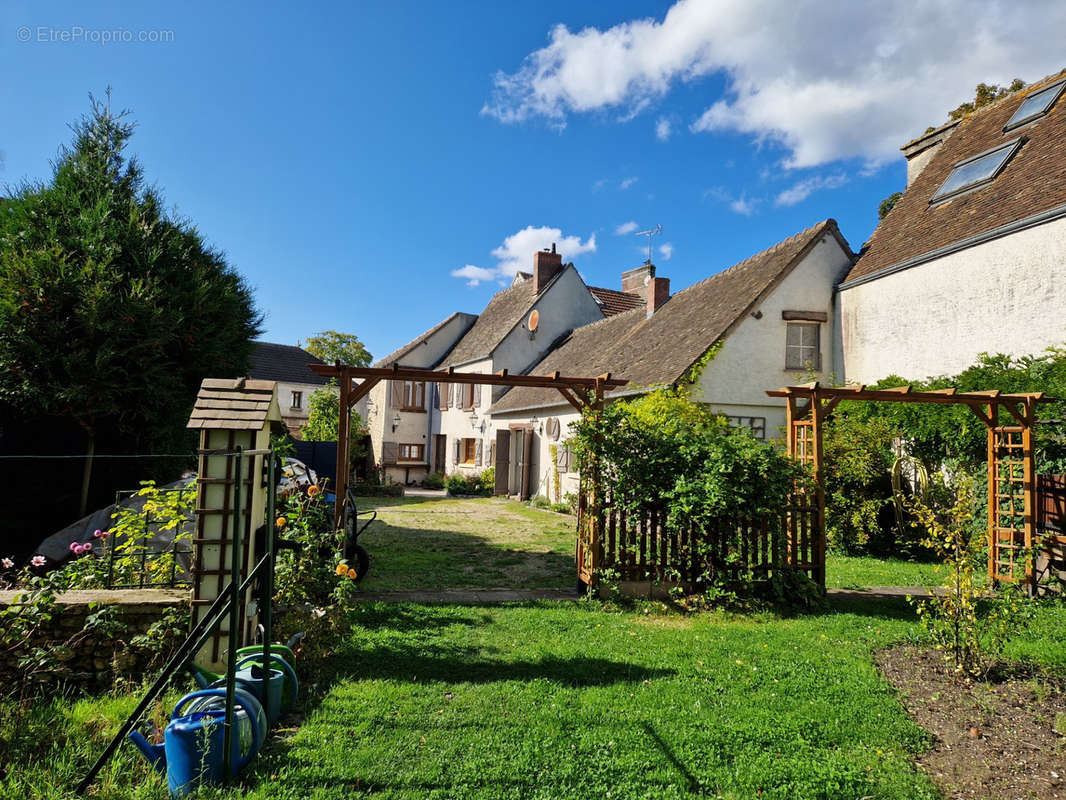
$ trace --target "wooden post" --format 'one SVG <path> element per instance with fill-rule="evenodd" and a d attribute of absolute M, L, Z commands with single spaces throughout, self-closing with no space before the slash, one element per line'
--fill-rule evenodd
<path fill-rule="evenodd" d="M 991 586 L 995 586 L 997 581 L 998 541 L 998 507 L 996 498 L 998 474 L 998 456 L 996 444 L 996 433 L 995 429 L 998 424 L 998 405 L 991 401 L 988 405 L 987 442 L 987 517 L 988 541 L 988 574 Z"/>
<path fill-rule="evenodd" d="M 348 482 L 350 461 L 349 455 L 350 433 L 350 400 L 352 379 L 345 368 L 341 367 L 338 362 L 340 391 L 339 404 L 335 494 L 334 517 L 334 528 L 339 529 L 342 524 Z"/>
<path fill-rule="evenodd" d="M 1024 422 L 1022 427 L 1024 502 L 1025 575 L 1027 590 L 1030 594 L 1036 592 L 1035 577 L 1035 558 L 1034 545 L 1036 541 L 1035 496 L 1036 464 L 1033 429 L 1036 419 L 1035 405 L 1031 398 L 1025 401 L 1023 409 Z"/>
<path fill-rule="evenodd" d="M 812 429 L 811 434 L 812 441 L 808 444 L 813 448 L 812 459 L 812 472 L 815 484 L 815 500 L 814 529 L 812 539 L 812 554 L 815 562 L 812 577 L 823 589 L 825 585 L 825 553 L 826 549 L 825 516 L 825 496 L 822 475 L 823 452 L 822 441 L 824 414 L 822 402 L 817 389 L 812 392 L 810 413 Z"/>

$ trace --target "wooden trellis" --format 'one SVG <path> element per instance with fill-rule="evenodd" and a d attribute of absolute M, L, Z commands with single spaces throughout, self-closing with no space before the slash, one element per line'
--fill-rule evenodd
<path fill-rule="evenodd" d="M 1003 393 L 999 391 L 959 392 L 954 388 L 914 392 L 909 386 L 870 390 L 861 385 L 841 387 L 823 387 L 817 382 L 766 392 L 770 397 L 784 397 L 787 401 L 787 444 L 789 454 L 810 467 L 814 488 L 810 491 L 816 510 L 813 518 L 815 545 L 813 555 L 821 570 L 815 572 L 824 586 L 825 552 L 825 500 L 821 473 L 823 465 L 822 434 L 825 419 L 841 400 L 966 405 L 987 428 L 988 514 L 988 575 L 993 582 L 1018 582 L 1034 589 L 1035 575 L 1033 556 L 1037 540 L 1034 430 L 1037 404 L 1054 401 L 1040 393 Z M 799 549 L 799 541 L 789 541 L 788 552 L 791 560 Z"/>

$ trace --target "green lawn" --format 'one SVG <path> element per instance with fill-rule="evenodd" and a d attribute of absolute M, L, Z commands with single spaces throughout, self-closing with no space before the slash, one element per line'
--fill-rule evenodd
<path fill-rule="evenodd" d="M 507 588 L 526 589 L 570 587 L 574 584 L 575 517 L 532 508 L 516 501 L 497 498 L 364 498 L 360 500 L 360 512 L 377 510 L 378 518 L 359 539 L 372 555 L 371 571 L 362 585 L 366 590 L 421 590 L 475 588 Z M 864 588 L 872 586 L 926 586 L 941 583 L 933 564 L 887 559 L 829 554 L 827 558 L 827 586 L 845 588 Z"/>
<path fill-rule="evenodd" d="M 453 588 L 505 588 L 526 589 L 574 587 L 576 577 L 574 559 L 576 519 L 572 516 L 534 509 L 516 501 L 497 498 L 389 498 L 360 498 L 360 513 L 376 510 L 379 516 L 359 539 L 371 555 L 371 569 L 361 586 L 367 590 L 423 590 Z"/>
<path fill-rule="evenodd" d="M 937 573 L 935 564 L 895 559 L 827 554 L 826 563 L 826 586 L 833 587 L 859 589 L 875 586 L 931 586 L 943 583 L 944 572 Z"/>
<path fill-rule="evenodd" d="M 909 720 L 870 662 L 869 650 L 907 635 L 913 624 L 881 609 L 789 619 L 711 614 L 693 618 L 605 612 L 585 603 L 497 607 L 368 605 L 355 612 L 356 631 L 338 656 L 339 676 L 331 691 L 290 741 L 277 744 L 249 777 L 250 796 L 258 798 L 673 798 L 703 796 L 735 798 L 936 798 L 929 781 L 911 766 L 909 757 L 925 748 L 929 738 Z"/>
<path fill-rule="evenodd" d="M 200 797 L 305 798 L 676 798 L 685 797 L 903 800 L 938 797 L 927 778 L 912 766 L 912 758 L 927 747 L 931 739 L 912 723 L 871 662 L 871 651 L 919 635 L 905 602 L 838 602 L 832 612 L 791 617 L 708 613 L 686 617 L 654 610 L 618 612 L 575 601 L 486 606 L 365 603 L 351 610 L 352 634 L 336 642 L 332 678 L 313 689 L 302 727 L 277 730 L 236 791 L 202 792 Z M 0 798 L 65 798 L 135 698 L 120 697 L 42 700 L 19 725 L 22 738 L 0 778 Z M 1034 632 L 1012 643 L 1007 653 L 1066 672 L 1066 605 L 1039 606 Z M 100 781 L 99 798 L 160 798 L 166 787 L 126 744 Z M 0 733 L 9 734 L 7 709 L 0 702 Z"/>

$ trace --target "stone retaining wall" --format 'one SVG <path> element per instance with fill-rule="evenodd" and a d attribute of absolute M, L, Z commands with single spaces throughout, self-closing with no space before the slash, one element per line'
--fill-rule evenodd
<path fill-rule="evenodd" d="M 187 620 L 190 594 L 187 590 L 141 590 L 74 591 L 58 596 L 56 611 L 32 645 L 50 647 L 55 657 L 55 668 L 40 676 L 41 681 L 62 680 L 95 687 L 109 686 L 119 676 L 139 679 L 159 657 L 157 653 L 130 645 L 130 639 L 145 632 L 171 609 L 178 609 Z M 102 605 L 114 607 L 119 630 L 112 635 L 92 631 L 82 638 L 77 635 L 83 630 L 87 616 L 99 610 Z M 7 672 L 19 669 L 19 660 L 28 653 L 23 649 L 12 652 L 0 649 L 0 670 Z M 6 608 L 13 603 L 19 591 L 1 591 L 0 608 Z M 187 621 L 180 628 L 182 636 L 187 630 Z"/>

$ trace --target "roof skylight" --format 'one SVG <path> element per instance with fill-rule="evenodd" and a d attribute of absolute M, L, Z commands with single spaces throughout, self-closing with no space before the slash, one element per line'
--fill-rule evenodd
<path fill-rule="evenodd" d="M 930 202 L 941 201 L 978 186 L 991 182 L 1001 171 L 1023 142 L 1024 138 L 1017 138 L 1005 144 L 957 163 L 948 177 L 932 197 Z"/>
<path fill-rule="evenodd" d="M 1062 80 L 1028 96 L 1019 107 L 1004 127 L 1004 131 L 1023 125 L 1046 114 L 1051 107 L 1066 87 L 1066 80 Z"/>

